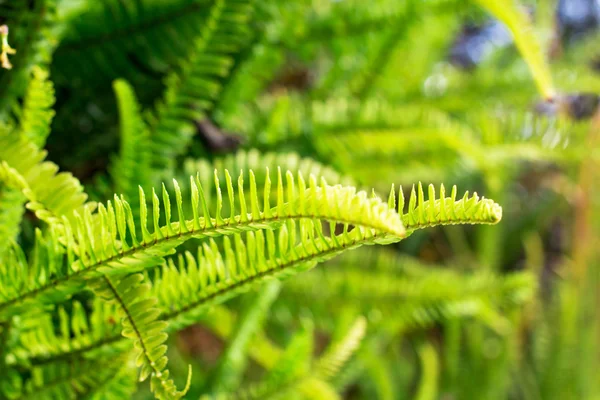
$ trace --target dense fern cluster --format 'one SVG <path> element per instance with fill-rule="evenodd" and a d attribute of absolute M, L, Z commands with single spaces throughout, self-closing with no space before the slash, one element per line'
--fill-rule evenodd
<path fill-rule="evenodd" d="M 577 90 L 600 91 L 599 78 L 588 71 L 569 72 L 590 46 L 585 39 L 576 44 L 544 43 L 555 16 L 552 2 L 538 1 L 533 16 L 510 0 L 373 1 L 122 0 L 13 0 L 0 3 L 1 68 L 0 73 L 0 399 L 61 399 L 184 398 L 223 399 L 454 398 L 593 399 L 600 393 L 597 309 L 597 196 L 591 188 L 598 177 L 597 97 L 563 94 Z M 448 59 L 454 33 L 494 18 L 511 32 L 513 45 L 491 51 L 467 72 Z M 560 44 L 563 53 L 546 49 Z"/>

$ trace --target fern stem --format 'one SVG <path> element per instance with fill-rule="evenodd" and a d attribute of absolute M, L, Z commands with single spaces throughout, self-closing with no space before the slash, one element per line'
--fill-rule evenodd
<path fill-rule="evenodd" d="M 161 373 L 154 366 L 152 360 L 149 358 L 147 349 L 142 336 L 136 324 L 123 300 L 115 287 L 109 277 L 105 276 L 103 279 L 113 294 L 114 297 L 125 314 L 131 325 L 139 341 L 144 353 L 145 357 L 148 362 L 153 368 L 156 373 Z"/>
<path fill-rule="evenodd" d="M 166 228 L 162 238 L 158 239 L 154 239 L 151 243 L 140 243 L 138 247 L 133 247 L 126 251 L 122 251 L 118 254 L 104 259 L 98 262 L 90 264 L 70 275 L 67 275 L 52 282 L 24 293 L 14 298 L 0 304 L 0 312 L 16 304 L 25 300 L 36 296 L 50 289 L 54 289 L 76 278 L 81 278 L 94 273 L 97 269 L 126 257 L 131 257 L 146 250 L 158 245 L 171 243 L 175 242 L 175 246 L 180 244 L 191 238 L 208 237 L 213 233 L 218 233 L 225 235 L 238 232 L 244 228 L 249 228 L 252 230 L 260 230 L 265 223 L 289 220 L 316 219 L 312 214 L 281 217 L 277 215 L 270 217 L 257 220 L 240 221 L 236 221 L 234 225 L 224 225 L 198 229 L 188 228 L 189 232 L 179 233 L 174 236 L 168 236 Z M 336 223 L 353 225 L 357 222 L 343 219 L 335 219 Z M 375 224 L 361 223 L 365 228 L 374 229 L 379 229 Z"/>

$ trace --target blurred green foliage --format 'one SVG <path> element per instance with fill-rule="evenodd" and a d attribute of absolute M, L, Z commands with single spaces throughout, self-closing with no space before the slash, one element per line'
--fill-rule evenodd
<path fill-rule="evenodd" d="M 0 359 L 0 398 L 152 398 L 148 384 L 138 382 L 129 352 L 133 344 L 121 340 L 118 308 L 96 296 L 107 291 L 84 281 L 96 294 L 76 288 L 18 309 L 7 305 L 19 274 L 33 274 L 21 263 L 27 256 L 42 272 L 52 262 L 37 251 L 39 241 L 85 253 L 82 237 L 74 236 L 73 245 L 53 230 L 77 224 L 69 212 L 112 199 L 113 192 L 125 195 L 133 221 L 145 221 L 146 207 L 136 205 L 140 187 L 151 201 L 151 188 L 176 176 L 184 199 L 175 199 L 183 214 L 191 216 L 197 187 L 188 177 L 199 173 L 198 183 L 210 188 L 214 168 L 224 194 L 208 189 L 201 201 L 230 215 L 228 174 L 253 169 L 258 195 L 246 187 L 247 205 L 280 195 L 263 168 L 323 176 L 328 182 L 372 190 L 397 210 L 411 239 L 386 246 L 364 246 L 329 260 L 321 253 L 322 265 L 283 281 L 269 280 L 222 304 L 222 298 L 190 316 L 173 308 L 183 296 L 203 295 L 225 277 L 218 274 L 270 240 L 249 234 L 241 245 L 200 237 L 181 244 L 165 262 L 163 253 L 151 254 L 127 271 L 153 284 L 129 290 L 118 275 L 111 296 L 159 299 L 124 315 L 124 327 L 134 326 L 153 308 L 169 318 L 169 377 L 183 388 L 190 364 L 194 373 L 185 398 L 380 399 L 600 399 L 600 193 L 595 189 L 600 179 L 600 67 L 599 34 L 591 29 L 571 40 L 565 36 L 565 18 L 557 1 L 447 0 L 169 0 L 0 0 L 3 48 L 0 83 L 0 211 Z M 452 184 L 484 195 L 502 205 L 502 220 L 497 226 L 437 226 L 445 207 L 426 199 L 446 199 Z M 313 235 L 292 258 L 318 253 L 319 235 L 347 233 L 348 224 L 334 219 L 333 224 L 298 226 Z M 448 222 L 475 222 L 467 195 Z M 240 268 L 235 285 L 243 286 L 244 274 L 275 275 L 275 270 L 247 272 Z M 155 380 L 157 372 L 150 356 L 141 365 Z M 372 214 L 349 213 L 360 228 Z M 67 267 L 43 279 L 77 272 Z M 90 210 L 89 229 L 100 229 Z M 280 246 L 289 239 L 276 226 Z M 155 226 L 171 222 L 163 213 Z M 388 193 L 392 182 L 405 188 Z M 325 195 L 318 212 L 327 214 Z M 56 175 L 57 167 L 74 175 Z M 7 256 L 16 245 L 22 253 Z M 393 222 L 372 218 L 382 226 Z M 233 249 L 230 259 L 219 255 Z M 301 264 L 296 272 L 315 266 Z M 133 338 L 138 349 L 145 340 Z"/>

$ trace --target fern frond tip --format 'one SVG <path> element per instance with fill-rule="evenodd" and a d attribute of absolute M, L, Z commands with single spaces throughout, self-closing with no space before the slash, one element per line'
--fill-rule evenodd
<path fill-rule="evenodd" d="M 438 198 L 433 185 L 429 185 L 426 200 L 423 186 L 420 182 L 416 187 L 412 188 L 406 209 L 405 210 L 404 194 L 401 186 L 398 195 L 397 210 L 407 231 L 411 231 L 441 225 L 470 224 L 497 224 L 502 218 L 502 207 L 490 199 L 479 197 L 477 193 L 470 195 L 468 191 L 464 193 L 463 197 L 457 200 L 457 187 L 453 186 L 450 197 L 446 197 L 445 185 L 440 186 Z M 394 199 L 390 195 L 390 202 Z"/>

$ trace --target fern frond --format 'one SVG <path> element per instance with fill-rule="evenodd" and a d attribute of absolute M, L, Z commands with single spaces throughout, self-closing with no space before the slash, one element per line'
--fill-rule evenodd
<path fill-rule="evenodd" d="M 363 314 L 374 312 L 381 316 L 377 321 L 400 330 L 410 330 L 429 327 L 434 323 L 450 319 L 472 318 L 482 322 L 500 333 L 505 333 L 508 321 L 497 315 L 502 311 L 515 309 L 531 300 L 536 292 L 536 277 L 528 272 L 515 272 L 502 277 L 486 271 L 471 273 L 461 273 L 454 269 L 425 264 L 416 260 L 395 256 L 384 251 L 372 252 L 358 250 L 346 254 L 305 275 L 300 279 L 290 280 L 282 297 L 285 308 L 296 311 L 297 304 L 310 303 L 317 323 L 329 326 L 333 315 L 339 314 L 341 310 L 350 309 Z"/>
<path fill-rule="evenodd" d="M 39 148 L 43 148 L 50 131 L 50 125 L 55 113 L 52 109 L 55 101 L 53 84 L 49 79 L 48 72 L 38 67 L 32 68 L 32 75 L 24 97 L 24 102 L 22 114 L 20 121 L 20 134 L 24 135 L 27 139 Z"/>
<path fill-rule="evenodd" d="M 61 291 L 53 291 L 50 297 L 44 297 L 47 293 L 40 288 L 53 289 L 52 281 L 64 279 L 69 279 L 69 273 L 65 265 L 66 256 L 55 229 L 50 229 L 43 234 L 40 230 L 36 230 L 35 235 L 36 239 L 32 254 L 27 261 L 23 249 L 17 244 L 13 242 L 0 263 L 0 315 L 5 317 L 20 313 L 26 313 L 29 309 L 30 304 L 20 301 L 23 293 L 28 293 L 32 297 L 40 296 L 43 302 L 52 302 L 67 298 L 70 294 L 83 289 L 82 282 L 73 282 Z M 71 253 L 70 260 L 74 259 Z"/>
<path fill-rule="evenodd" d="M 29 201 L 28 207 L 33 210 L 40 219 L 52 223 L 64 216 L 71 217 L 74 211 L 79 209 L 80 213 L 87 198 L 80 183 L 71 173 L 63 172 L 59 173 L 56 164 L 48 161 L 43 161 L 46 156 L 46 152 L 39 149 L 25 138 L 14 134 L 0 132 L 0 159 L 5 165 L 3 169 L 5 173 L 9 172 L 6 165 L 15 171 L 10 174 L 17 181 L 21 180 L 19 187 L 24 193 Z"/>
<path fill-rule="evenodd" d="M 496 203 L 489 199 L 481 198 L 475 193 L 471 196 L 466 191 L 461 200 L 457 200 L 457 187 L 453 186 L 450 197 L 446 197 L 445 186 L 441 184 L 439 192 L 439 198 L 436 197 L 435 186 L 428 185 L 428 196 L 426 201 L 422 184 L 420 182 L 416 189 L 413 185 L 406 207 L 404 193 L 401 186 L 398 195 L 398 203 L 396 204 L 396 196 L 393 186 L 389 197 L 389 206 L 393 208 L 397 207 L 398 211 L 402 216 L 402 221 L 408 232 L 413 232 L 418 229 L 442 225 L 465 224 L 496 224 L 502 219 L 502 208 Z"/>
<path fill-rule="evenodd" d="M 276 387 L 293 380 L 298 379 L 309 374 L 314 350 L 314 325 L 308 320 L 303 322 L 301 330 L 295 334 L 267 375 L 264 380 L 264 387 Z"/>
<path fill-rule="evenodd" d="M 90 400 L 112 400 L 116 398 L 121 399 L 131 398 L 135 393 L 138 388 L 137 385 L 137 379 L 134 368 L 131 368 L 128 364 L 124 364 L 113 376 L 108 376 L 104 381 L 99 383 L 94 389 L 87 394 Z"/>
<path fill-rule="evenodd" d="M 201 182 L 211 182 L 214 178 L 214 170 L 219 171 L 219 180 L 225 180 L 224 170 L 235 171 L 245 170 L 243 171 L 254 170 L 257 185 L 262 185 L 266 181 L 267 175 L 263 172 L 280 168 L 284 171 L 296 171 L 304 176 L 312 175 L 323 178 L 331 185 L 339 184 L 349 186 L 355 183 L 351 177 L 343 175 L 334 169 L 309 157 L 302 157 L 296 153 L 290 152 L 268 152 L 264 153 L 256 149 L 240 150 L 234 154 L 230 154 L 212 161 L 188 159 L 184 162 L 183 171 L 187 176 L 199 173 Z"/>
<path fill-rule="evenodd" d="M 153 0 L 147 0 L 142 4 L 124 4 L 117 0 L 111 0 L 98 3 L 87 3 L 83 11 L 69 18 L 67 31 L 63 40 L 56 52 L 55 63 L 57 80 L 62 84 L 78 87 L 92 85 L 97 87 L 121 77 L 131 82 L 137 89 L 145 89 L 144 86 L 152 85 L 155 90 L 160 87 L 156 83 L 158 79 L 171 69 L 178 66 L 193 50 L 191 45 L 202 36 L 209 21 L 209 11 L 216 1 L 182 0 L 174 0 L 167 3 Z M 229 41 L 221 41 L 226 46 Z"/>
<path fill-rule="evenodd" d="M 161 225 L 160 220 L 162 212 L 158 197 L 154 192 L 152 198 L 154 230 L 152 234 L 148 229 L 146 202 L 144 191 L 140 189 L 140 221 L 136 225 L 128 202 L 116 196 L 113 203 L 101 204 L 93 217 L 89 208 L 85 208 L 83 216 L 76 213 L 74 225 L 64 218 L 64 241 L 69 262 L 60 276 L 44 277 L 44 283 L 36 282 L 26 288 L 13 288 L 0 304 L 0 311 L 52 292 L 69 291 L 81 284 L 81 279 L 92 279 L 107 273 L 125 273 L 160 264 L 161 258 L 173 251 L 175 247 L 192 238 L 229 235 L 243 231 L 273 228 L 295 220 L 321 221 L 355 227 L 352 231 L 346 233 L 338 244 L 355 246 L 360 244 L 354 241 L 373 240 L 384 233 L 391 235 L 385 240 L 400 240 L 404 235 L 404 229 L 396 212 L 389 209 L 378 197 L 368 198 L 365 192 L 357 192 L 353 187 L 329 186 L 323 181 L 319 187 L 315 177 L 311 175 L 308 186 L 300 174 L 296 181 L 290 171 L 286 175 L 287 185 L 283 184 L 283 175 L 279 169 L 275 207 L 271 207 L 271 196 L 266 196 L 262 212 L 257 199 L 257 188 L 253 173 L 250 173 L 250 188 L 251 200 L 249 208 L 245 201 L 243 175 L 238 178 L 238 191 L 234 191 L 231 178 L 226 179 L 231 215 L 228 219 L 222 216 L 222 196 L 218 197 L 215 213 L 211 213 L 203 196 L 204 191 L 198 179 L 191 179 L 192 219 L 187 220 L 183 210 L 183 201 L 178 184 L 174 182 L 176 202 L 179 222 L 171 222 L 171 204 L 168 191 L 163 187 L 165 225 Z M 262 191 L 270 194 L 271 182 L 268 178 Z M 235 210 L 235 195 L 239 196 L 239 215 Z M 216 194 L 221 192 L 218 179 L 215 183 Z M 26 267 L 21 273 L 28 277 Z M 341 251 L 344 247 L 338 247 L 335 251 Z M 143 232 L 138 239 L 138 231 Z"/>
<path fill-rule="evenodd" d="M 6 394 L 8 399 L 23 400 L 33 398 L 47 400 L 75 398 L 82 398 L 93 395 L 96 390 L 121 373 L 124 365 L 128 365 L 127 359 L 122 356 L 118 358 L 87 360 L 78 360 L 60 361 L 46 365 L 32 368 L 28 372 L 29 377 L 25 379 L 13 370 L 5 371 L 9 379 L 0 390 L 0 394 Z M 95 371 L 91 375 L 90 371 Z"/>
<path fill-rule="evenodd" d="M 365 318 L 362 317 L 357 319 L 342 340 L 333 344 L 321 358 L 315 367 L 315 373 L 321 378 L 327 380 L 334 376 L 338 372 L 342 365 L 346 363 L 348 359 L 357 349 L 366 332 L 367 323 Z"/>
<path fill-rule="evenodd" d="M 218 394 L 213 397 L 206 396 L 202 399 L 284 399 L 297 397 L 315 399 L 336 399 L 340 398 L 335 389 L 329 382 L 342 366 L 357 349 L 365 333 L 366 327 L 366 321 L 362 317 L 357 320 L 341 340 L 332 344 L 321 357 L 311 366 L 310 370 L 301 369 L 278 377 L 283 379 L 269 379 L 263 383 L 248 388 L 237 393 L 229 394 L 224 393 Z M 281 361 L 292 361 L 289 357 L 299 351 L 301 356 L 306 356 L 305 352 L 311 349 L 312 345 L 307 346 L 305 341 L 293 341 L 289 348 L 288 352 Z"/>
<path fill-rule="evenodd" d="M 4 239 L 0 243 L 0 260 L 2 259 L 11 242 L 12 241 L 16 240 L 16 237 L 20 231 L 20 225 L 24 212 L 23 205 L 25 201 L 25 198 L 19 190 L 2 182 L 0 185 L 0 237 Z M 0 176 L 0 181 L 4 181 L 3 180 Z"/>
<path fill-rule="evenodd" d="M 378 239 L 370 231 L 356 227 L 350 231 L 345 227 L 343 233 L 327 236 L 321 223 L 305 220 L 297 224 L 293 221 L 288 222 L 276 231 L 267 230 L 246 233 L 244 238 L 236 234 L 231 241 L 227 236 L 223 241 L 223 251 L 219 250 L 216 242 L 210 241 L 199 248 L 197 258 L 188 253 L 180 259 L 178 269 L 171 260 L 155 278 L 154 293 L 164 307 L 165 317 L 175 326 L 184 326 L 194 319 L 210 305 L 217 304 L 241 292 L 246 291 L 266 280 L 274 278 L 283 279 L 302 271 L 312 268 L 318 263 L 331 258 L 348 250 L 362 245 L 375 243 Z"/>
<path fill-rule="evenodd" d="M 219 362 L 212 374 L 211 374 L 208 387 L 210 392 L 218 392 L 229 391 L 238 387 L 240 383 L 246 364 L 246 353 L 251 345 L 251 339 L 263 323 L 271 305 L 279 293 L 280 287 L 280 283 L 276 281 L 271 281 L 266 284 L 246 305 L 238 319 L 235 330 L 229 340 L 226 348 L 220 357 Z"/>
<path fill-rule="evenodd" d="M 189 388 L 191 381 L 191 368 L 189 373 L 186 387 L 182 392 L 178 391 L 173 380 L 169 378 L 170 372 L 166 367 L 168 360 L 165 354 L 167 350 L 165 343 L 168 337 L 164 331 L 168 323 L 156 319 L 160 314 L 160 310 L 155 307 L 157 299 L 148 297 L 150 287 L 149 283 L 143 283 L 143 274 L 134 274 L 113 282 L 109 277 L 95 283 L 94 291 L 101 297 L 109 301 L 115 301 L 123 317 L 122 321 L 123 327 L 122 335 L 133 341 L 137 366 L 141 368 L 139 381 L 143 381 L 151 376 L 151 390 L 159 400 L 183 398 Z"/>
<path fill-rule="evenodd" d="M 95 298 L 91 305 L 92 313 L 87 313 L 81 303 L 76 301 L 72 301 L 72 310 L 68 313 L 64 307 L 58 307 L 55 312 L 41 314 L 37 313 L 27 317 L 21 324 L 15 327 L 19 332 L 19 342 L 11 349 L 11 353 L 16 358 L 10 363 L 39 365 L 48 363 L 49 360 L 72 359 L 88 351 L 91 346 L 111 338 L 120 333 L 120 329 L 116 318 L 117 310 L 114 304 Z"/>
<path fill-rule="evenodd" d="M 151 125 L 153 166 L 159 171 L 171 166 L 176 157 L 184 151 L 196 130 L 193 122 L 202 120 L 221 90 L 221 80 L 228 76 L 232 63 L 231 57 L 242 47 L 248 36 L 248 23 L 254 11 L 254 6 L 252 0 L 216 0 L 212 6 L 207 20 L 204 25 L 201 37 L 193 44 L 193 48 L 175 73 L 169 75 L 166 81 L 167 87 L 163 102 L 157 108 L 155 121 Z"/>
<path fill-rule="evenodd" d="M 140 108 L 132 87 L 125 80 L 117 80 L 112 84 L 117 97 L 120 119 L 120 131 L 121 143 L 119 156 L 113 162 L 109 169 L 117 193 L 122 193 L 127 201 L 132 201 L 138 196 L 138 186 L 147 187 L 151 182 L 149 172 L 151 156 L 148 144 L 149 137 L 149 131 L 140 114 Z M 139 212 L 135 212 L 134 217 L 139 217 Z M 139 211 L 137 207 L 133 209 Z"/>

